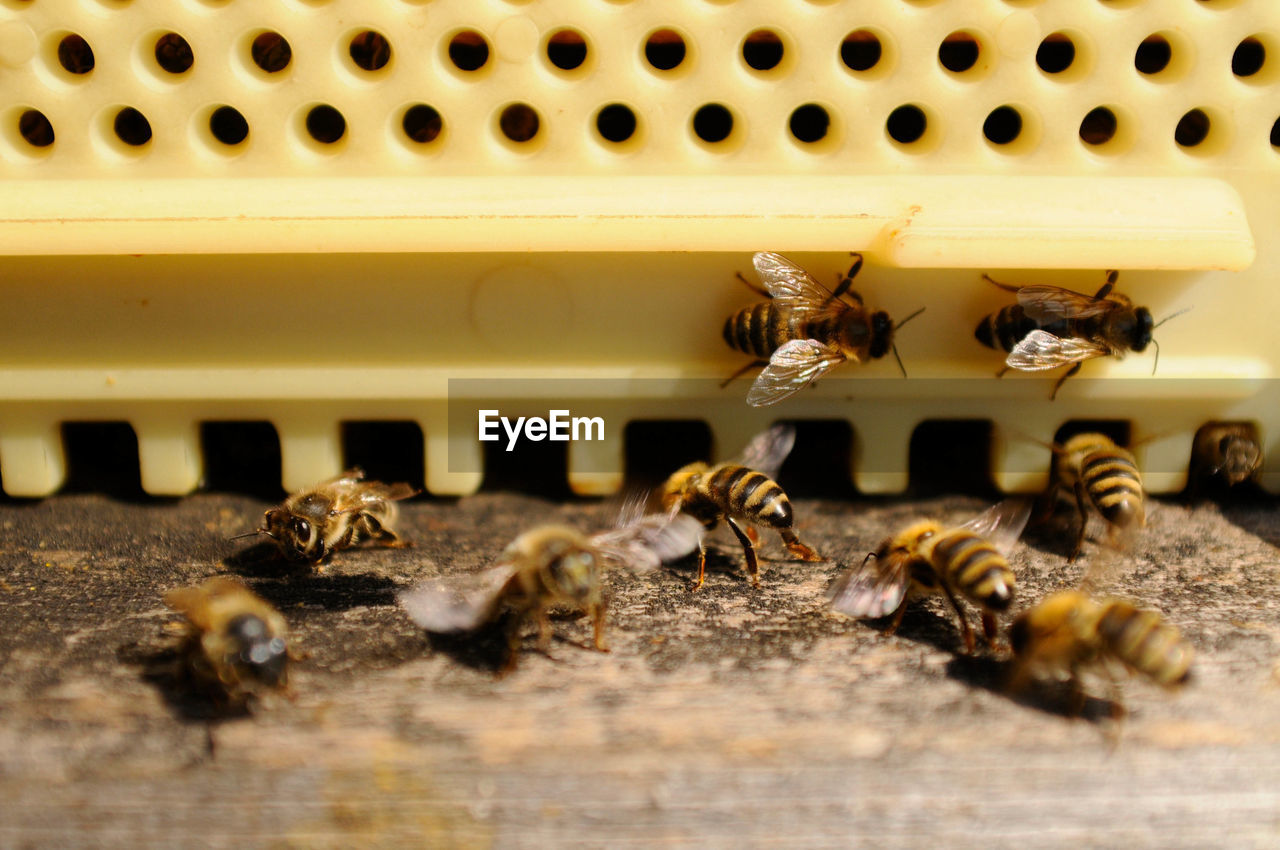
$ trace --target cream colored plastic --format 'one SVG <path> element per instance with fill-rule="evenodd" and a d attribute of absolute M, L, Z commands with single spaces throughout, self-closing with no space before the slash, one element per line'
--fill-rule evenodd
<path fill-rule="evenodd" d="M 1051 435 L 1067 419 L 1129 419 L 1150 490 L 1178 489 L 1195 428 L 1209 420 L 1255 420 L 1274 459 L 1279 361 L 1272 283 L 1280 272 L 1280 152 L 1272 143 L 1280 113 L 1280 5 L 1266 0 L 942 0 L 611 2 L 607 0 L 253 1 L 0 0 L 0 287 L 10 317 L 0 344 L 0 477 L 8 494 L 37 497 L 57 489 L 65 474 L 60 422 L 124 419 L 137 431 L 144 488 L 153 493 L 186 493 L 201 481 L 200 421 L 269 419 L 280 433 L 285 487 L 301 487 L 342 468 L 341 421 L 408 418 L 423 425 L 429 489 L 456 494 L 478 487 L 481 473 L 449 471 L 449 450 L 479 453 L 472 428 L 447 421 L 450 377 L 608 378 L 609 392 L 570 402 L 607 420 L 606 442 L 570 444 L 570 483 L 581 492 L 607 492 L 621 481 L 622 429 L 630 419 L 705 418 L 726 455 L 775 417 L 845 419 L 856 429 L 855 483 L 871 492 L 905 487 L 910 433 L 924 419 L 982 418 L 996 423 L 996 482 L 1012 491 L 1042 486 Z M 927 306 L 898 338 L 911 378 L 900 380 L 892 360 L 842 368 L 815 390 L 766 411 L 745 407 L 746 381 L 709 393 L 677 378 L 723 378 L 743 362 L 719 339 L 723 317 L 753 299 L 732 274 L 749 271 L 751 252 L 778 250 L 832 282 L 856 249 L 869 259 L 855 288 L 896 317 Z M 991 377 L 1002 358 L 972 340 L 974 324 L 1009 299 L 979 276 L 1096 290 L 1105 268 L 1122 268 L 1119 289 L 1160 317 L 1195 307 L 1159 330 L 1160 372 L 1150 377 L 1152 354 L 1086 365 L 1081 376 L 1134 379 L 1069 382 L 1052 404 L 1046 376 Z M 645 39 L 664 28 L 683 36 L 688 56 L 674 71 L 657 71 L 645 61 Z M 546 40 L 563 27 L 581 33 L 589 50 L 583 67 L 564 72 L 547 61 Z M 742 42 L 758 28 L 777 34 L 785 52 L 777 69 L 756 72 L 742 60 Z M 272 75 L 254 65 L 249 45 L 265 30 L 283 34 L 293 48 L 290 66 Z M 725 104 L 736 121 L 725 142 L 708 144 L 693 133 L 692 115 L 705 103 Z M 382 70 L 362 71 L 348 53 L 352 38 L 369 29 L 385 36 L 392 54 Z M 882 59 L 861 73 L 841 62 L 841 41 L 861 29 L 880 39 Z M 153 56 L 157 38 L 172 31 L 189 41 L 195 64 L 183 74 L 166 73 Z M 635 136 L 615 145 L 594 130 L 599 109 L 625 103 L 638 119 Z M 473 73 L 454 66 L 447 45 L 463 29 L 488 41 L 490 61 Z M 831 116 L 826 138 L 804 144 L 787 130 L 793 109 L 813 102 Z M 430 143 L 412 142 L 401 128 L 406 109 L 423 102 L 443 116 L 443 132 Z M 333 105 L 347 122 L 344 137 L 329 146 L 309 137 L 305 115 L 317 104 Z M 1036 47 L 1055 31 L 1072 38 L 1077 59 L 1059 75 L 1037 68 Z M 536 109 L 541 130 L 526 144 L 503 137 L 498 116 L 512 102 Z M 891 112 L 908 103 L 922 109 L 929 127 L 915 143 L 894 142 L 885 129 Z M 959 31 L 979 45 L 979 62 L 959 74 L 939 65 L 939 44 Z M 983 138 L 984 119 L 1006 104 L 1021 112 L 1022 132 L 1006 146 Z M 218 106 L 233 105 L 250 127 L 244 142 L 223 146 L 208 128 Z M 94 48 L 94 69 L 78 76 L 61 67 L 57 44 L 73 32 Z M 136 148 L 117 138 L 112 120 L 125 105 L 147 116 L 153 137 Z M 1097 106 L 1116 115 L 1115 137 L 1097 146 L 1081 141 L 1080 122 Z M 1169 43 L 1168 67 L 1148 76 L 1134 68 L 1135 50 L 1153 34 Z M 1247 78 L 1232 74 L 1232 53 L 1251 36 L 1265 49 L 1263 67 Z M 41 148 L 23 137 L 21 119 L 29 109 L 47 116 L 55 141 Z M 1174 128 L 1194 108 L 1210 122 L 1202 143 L 1180 147 Z M 563 398 L 498 399 L 505 415 L 540 415 Z M 1265 469 L 1265 485 L 1280 490 L 1279 459 Z M 663 396 L 638 378 L 671 381 Z"/>

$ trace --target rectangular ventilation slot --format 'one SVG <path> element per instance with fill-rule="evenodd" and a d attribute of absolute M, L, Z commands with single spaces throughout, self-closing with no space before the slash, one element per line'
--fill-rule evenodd
<path fill-rule="evenodd" d="M 991 477 L 991 449 L 993 426 L 989 420 L 928 420 L 920 424 L 913 432 L 909 452 L 909 473 L 911 493 L 921 497 L 953 493 L 973 495 L 994 499 L 998 495 Z"/>
<path fill-rule="evenodd" d="M 851 475 L 854 434 L 852 426 L 848 422 L 840 420 L 810 420 L 795 422 L 796 440 L 794 448 L 782 466 L 778 479 L 790 497 L 851 498 L 857 494 Z"/>
<path fill-rule="evenodd" d="M 125 422 L 73 422 L 62 424 L 62 436 L 67 462 L 67 477 L 63 488 L 64 492 L 88 492 L 103 493 L 118 498 L 145 498 L 141 484 L 140 467 L 137 437 L 131 425 Z"/>
<path fill-rule="evenodd" d="M 644 420 L 629 422 L 624 428 L 625 464 L 625 489 L 638 490 L 659 488 L 671 474 L 684 465 L 697 461 L 707 461 L 711 458 L 712 434 L 708 424 L 699 420 Z"/>
<path fill-rule="evenodd" d="M 514 491 L 547 498 L 564 499 L 573 496 L 568 486 L 567 469 L 567 442 L 533 441 L 524 439 L 517 442 L 511 451 L 507 451 L 507 445 L 504 441 L 484 442 L 484 475 L 480 491 Z"/>
<path fill-rule="evenodd" d="M 1126 447 L 1130 445 L 1131 439 L 1131 426 L 1128 420 L 1070 420 L 1059 427 L 1054 436 L 1054 443 L 1060 446 L 1073 436 L 1084 433 L 1101 433 L 1107 436 L 1119 446 Z"/>
<path fill-rule="evenodd" d="M 341 424 L 342 449 L 345 467 L 360 466 L 369 479 L 391 483 L 406 482 L 419 490 L 424 490 L 425 462 L 424 436 L 421 427 L 414 421 L 349 421 Z"/>
<path fill-rule="evenodd" d="M 205 487 L 210 490 L 240 493 L 273 500 L 279 498 L 281 491 L 281 454 L 279 438 L 275 428 L 270 422 L 258 421 L 202 422 L 200 428 L 205 474 Z"/>

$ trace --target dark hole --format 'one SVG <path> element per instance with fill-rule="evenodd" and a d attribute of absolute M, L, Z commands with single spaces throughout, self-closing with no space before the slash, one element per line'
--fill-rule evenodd
<path fill-rule="evenodd" d="M 1129 444 L 1131 437 L 1131 430 L 1130 423 L 1125 420 L 1070 420 L 1062 425 L 1057 431 L 1053 438 L 1055 445 L 1060 446 L 1073 436 L 1086 433 L 1102 433 L 1118 445 L 1123 447 Z"/>
<path fill-rule="evenodd" d="M 926 116 L 920 108 L 913 105 L 904 105 L 894 110 L 888 118 L 886 126 L 887 131 L 891 138 L 902 144 L 909 144 L 918 141 L 924 134 L 927 128 Z"/>
<path fill-rule="evenodd" d="M 269 73 L 275 73 L 281 71 L 290 64 L 292 53 L 291 48 L 287 40 L 277 32 L 264 32 L 256 37 L 251 45 L 251 55 L 255 64 L 263 70 Z"/>
<path fill-rule="evenodd" d="M 364 470 L 368 479 L 387 483 L 406 482 L 420 491 L 425 489 L 425 453 L 423 432 L 417 422 L 409 421 L 361 421 L 343 423 L 341 429 L 344 463 L 347 468 L 358 466 Z"/>
<path fill-rule="evenodd" d="M 1111 110 L 1104 107 L 1098 107 L 1089 112 L 1082 120 L 1079 131 L 1080 138 L 1086 143 L 1092 145 L 1099 145 L 1110 141 L 1114 136 L 1117 130 L 1117 120 L 1115 115 Z"/>
<path fill-rule="evenodd" d="M 999 145 L 1007 144 L 1015 140 L 1020 134 L 1022 127 L 1022 119 L 1017 110 L 1009 106 L 1001 106 L 990 113 L 984 122 L 983 129 L 984 136 L 993 143 Z"/>
<path fill-rule="evenodd" d="M 432 107 L 424 104 L 418 104 L 408 109 L 404 116 L 402 124 L 404 132 L 411 140 L 421 143 L 427 143 L 436 139 L 442 131 L 443 123 L 440 113 Z"/>
<path fill-rule="evenodd" d="M 1273 124 L 1270 133 L 1270 144 L 1274 147 L 1280 148 L 1280 117 Z"/>
<path fill-rule="evenodd" d="M 57 50 L 57 55 L 62 68 L 73 74 L 85 74 L 94 69 L 95 61 L 92 49 L 82 36 L 72 34 L 64 37 L 59 43 Z"/>
<path fill-rule="evenodd" d="M 1175 140 L 1181 147 L 1193 147 L 1202 143 L 1208 135 L 1210 127 L 1210 120 L 1206 113 L 1199 109 L 1193 109 L 1184 115 L 1179 121 L 1175 129 Z"/>
<path fill-rule="evenodd" d="M 1134 63 L 1137 70 L 1144 74 L 1155 74 L 1165 69 L 1171 60 L 1171 47 L 1169 43 L 1163 36 L 1157 34 L 1149 36 L 1141 42 L 1135 53 Z"/>
<path fill-rule="evenodd" d="M 125 107 L 118 112 L 114 120 L 114 131 L 121 140 L 130 146 L 140 146 L 149 142 L 152 137 L 152 131 L 149 122 L 137 109 L 130 107 Z"/>
<path fill-rule="evenodd" d="M 789 126 L 791 132 L 800 142 L 810 143 L 817 142 L 827 135 L 830 124 L 830 116 L 824 108 L 815 104 L 806 104 L 796 109 L 790 117 Z"/>
<path fill-rule="evenodd" d="M 324 144 L 331 144 L 336 142 L 344 136 L 346 128 L 346 120 L 339 111 L 330 105 L 318 105 L 308 112 L 305 123 L 308 132 L 315 140 Z"/>
<path fill-rule="evenodd" d="M 121 498 L 137 498 L 145 496 L 141 484 L 139 455 L 136 434 L 127 422 L 75 422 L 62 424 L 62 435 L 67 465 L 67 476 L 63 492 L 98 492 Z"/>
<path fill-rule="evenodd" d="M 258 421 L 238 422 L 201 422 L 200 435 L 204 464 L 204 483 L 207 490 L 241 493 L 274 500 L 282 493 L 281 479 L 282 465 L 278 434 L 271 423 Z"/>
<path fill-rule="evenodd" d="M 499 123 L 502 133 L 510 140 L 522 143 L 533 139 L 539 131 L 540 121 L 538 114 L 532 107 L 526 104 L 518 103 L 506 107 L 501 114 Z"/>
<path fill-rule="evenodd" d="M 468 30 L 456 34 L 451 40 L 448 47 L 448 55 L 455 66 L 464 71 L 476 71 L 487 63 L 489 56 L 489 47 L 483 36 L 474 31 Z"/>
<path fill-rule="evenodd" d="M 353 37 L 349 46 L 349 53 L 354 63 L 363 70 L 370 71 L 376 71 L 387 65 L 391 57 L 391 47 L 389 41 L 381 34 L 367 29 Z"/>
<path fill-rule="evenodd" d="M 840 52 L 841 58 L 845 65 L 854 71 L 867 71 L 876 65 L 882 57 L 882 44 L 875 34 L 867 30 L 856 30 L 846 35 L 841 45 Z"/>
<path fill-rule="evenodd" d="M 625 490 L 651 490 L 660 487 L 671 474 L 683 466 L 693 462 L 710 460 L 712 448 L 712 433 L 705 422 L 693 420 L 666 420 L 662 421 L 633 421 L 626 424 L 623 434 Z"/>
<path fill-rule="evenodd" d="M 574 30 L 564 29 L 552 34 L 546 46 L 547 57 L 554 66 L 562 70 L 572 70 L 577 68 L 585 62 L 588 50 L 586 42 L 582 35 Z"/>
<path fill-rule="evenodd" d="M 719 143 L 728 138 L 733 129 L 734 120 L 730 111 L 721 104 L 707 104 L 698 109 L 693 118 L 693 127 L 696 135 L 705 142 L 712 143 Z"/>
<path fill-rule="evenodd" d="M 992 424 L 985 420 L 929 420 L 918 425 L 912 435 L 909 451 L 909 470 L 910 490 L 913 496 L 926 496 L 944 493 L 959 493 L 984 496 L 995 496 L 995 490 L 991 474 Z"/>
<path fill-rule="evenodd" d="M 820 498 L 850 498 L 856 495 L 851 473 L 854 438 L 853 429 L 847 421 L 831 420 L 795 421 L 796 435 L 795 446 L 781 467 L 777 479 L 791 497 Z"/>
<path fill-rule="evenodd" d="M 54 140 L 54 131 L 50 122 L 44 114 L 36 110 L 28 109 L 23 112 L 19 118 L 19 131 L 23 138 L 30 144 L 36 147 L 46 147 L 52 144 Z"/>
<path fill-rule="evenodd" d="M 938 55 L 940 63 L 948 70 L 959 73 L 971 69 L 978 61 L 980 49 L 977 40 L 970 34 L 963 32 L 956 32 L 947 36 L 939 47 Z"/>
<path fill-rule="evenodd" d="M 1065 33 L 1053 33 L 1044 39 L 1037 50 L 1036 57 L 1037 64 L 1044 72 L 1052 74 L 1060 73 L 1068 69 L 1075 58 L 1075 45 Z"/>
<path fill-rule="evenodd" d="M 236 145 L 244 141 L 249 132 L 249 127 L 245 118 L 240 112 L 229 106 L 223 106 L 216 109 L 210 117 L 210 130 L 214 137 L 220 142 L 227 145 Z"/>
<path fill-rule="evenodd" d="M 1262 43 L 1255 37 L 1248 37 L 1239 44 L 1233 54 L 1232 61 L 1232 68 L 1233 74 L 1239 77 L 1252 76 L 1262 69 L 1265 59 L 1265 49 Z"/>
<path fill-rule="evenodd" d="M 647 61 L 655 68 L 661 70 L 672 70 L 678 66 L 684 61 L 686 54 L 686 46 L 682 37 L 674 31 L 669 29 L 661 29 L 651 34 L 646 41 L 644 50 Z"/>
<path fill-rule="evenodd" d="M 511 452 L 506 451 L 506 442 L 484 442 L 484 474 L 480 491 L 515 491 L 555 499 L 563 499 L 572 497 L 567 478 L 567 443 L 561 442 L 521 440 Z"/>
<path fill-rule="evenodd" d="M 766 71 L 777 67 L 782 60 L 784 52 L 782 40 L 777 34 L 769 30 L 756 30 L 749 34 L 744 41 L 742 47 L 743 58 L 749 67 L 761 71 Z"/>
<path fill-rule="evenodd" d="M 637 124 L 635 115 L 631 109 L 624 105 L 618 104 L 611 104 L 600 110 L 596 122 L 597 129 L 601 136 L 611 142 L 619 143 L 627 140 L 634 134 Z"/>
<path fill-rule="evenodd" d="M 174 74 L 183 74 L 192 67 L 194 60 L 192 49 L 186 39 L 176 33 L 170 32 L 160 37 L 157 41 L 155 47 L 155 58 L 160 67 L 167 72 Z"/>

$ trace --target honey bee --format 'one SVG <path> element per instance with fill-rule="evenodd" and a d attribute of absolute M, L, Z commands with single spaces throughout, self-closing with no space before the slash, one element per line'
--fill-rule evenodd
<path fill-rule="evenodd" d="M 1197 430 L 1193 446 L 1189 490 L 1193 496 L 1209 479 L 1218 477 L 1230 487 L 1254 478 L 1261 468 L 1263 457 L 1256 427 L 1248 423 L 1219 422 L 1207 425 Z"/>
<path fill-rule="evenodd" d="M 681 511 L 701 522 L 707 531 L 713 530 L 721 520 L 725 521 L 741 543 L 746 561 L 747 571 L 753 585 L 758 586 L 759 567 L 752 539 L 753 529 L 743 530 L 738 522 L 759 524 L 776 530 L 789 552 L 805 561 L 822 561 L 821 555 L 801 541 L 793 528 L 794 515 L 791 503 L 782 488 L 767 474 L 752 467 L 764 467 L 774 474 L 794 445 L 794 427 L 781 425 L 757 435 L 744 453 L 740 463 L 732 462 L 711 466 L 703 462 L 690 463 L 673 473 L 661 488 L 662 506 L 673 515 Z M 698 539 L 699 563 L 695 590 L 701 587 L 705 578 L 706 551 L 703 542 Z"/>
<path fill-rule="evenodd" d="M 1015 591 L 1015 578 L 1007 558 L 1027 522 L 1031 508 L 1029 501 L 1010 499 L 996 505 L 956 528 L 947 529 L 936 521 L 920 521 L 887 538 L 858 565 L 846 570 L 829 589 L 828 600 L 831 609 L 862 620 L 894 616 L 886 634 L 896 632 L 911 598 L 942 593 L 958 616 L 967 652 L 974 652 L 975 638 L 957 596 L 963 596 L 981 609 L 983 630 L 989 645 L 995 647 L 997 632 L 995 615 L 1008 609 Z"/>
<path fill-rule="evenodd" d="M 225 577 L 215 577 L 198 586 L 171 590 L 162 597 L 166 604 L 185 618 L 179 651 L 186 670 L 196 685 L 235 704 L 243 703 L 247 696 L 267 688 L 284 689 L 287 685 L 287 625 L 279 612 L 236 580 Z"/>
<path fill-rule="evenodd" d="M 1158 364 L 1159 348 L 1152 331 L 1170 317 L 1155 324 L 1147 307 L 1134 307 L 1129 298 L 1113 291 L 1119 272 L 1108 271 L 1105 283 L 1092 297 L 1066 289 L 1045 285 L 1017 287 L 998 282 L 985 275 L 987 281 L 1002 289 L 1016 294 L 1017 302 L 983 318 L 975 330 L 975 336 L 982 344 L 1008 352 L 1005 366 L 997 376 L 1012 368 L 1024 371 L 1041 371 L 1071 365 L 1054 386 L 1050 399 L 1054 398 L 1064 382 L 1077 373 L 1085 360 L 1102 356 L 1123 358 L 1127 351 L 1141 352 L 1154 342 Z"/>
<path fill-rule="evenodd" d="M 758 358 L 730 377 L 725 384 L 754 367 L 765 365 L 748 394 L 748 405 L 759 407 L 775 404 L 804 388 L 834 366 L 849 360 L 860 362 L 880 358 L 892 350 L 901 369 L 902 364 L 893 341 L 895 331 L 923 310 L 919 310 L 895 326 L 886 312 L 867 313 L 861 297 L 849 287 L 864 262 L 859 254 L 833 293 L 795 264 L 774 252 L 755 253 L 752 261 L 765 289 L 756 288 L 739 275 L 746 285 L 769 300 L 741 309 L 726 319 L 723 330 L 724 341 L 732 348 Z"/>
<path fill-rule="evenodd" d="M 1045 497 L 1051 506 L 1061 487 L 1073 492 L 1080 522 L 1077 538 L 1069 560 L 1073 561 L 1079 556 L 1084 540 L 1088 514 L 1087 504 L 1092 504 L 1108 525 L 1109 543 L 1117 547 L 1124 541 L 1122 537 L 1145 526 L 1145 503 L 1141 477 L 1132 454 L 1102 433 L 1081 433 L 1070 438 L 1055 450 L 1054 481 Z"/>
<path fill-rule="evenodd" d="M 1046 675 L 1067 680 L 1071 684 L 1077 715 L 1083 706 L 1084 696 L 1079 674 L 1090 669 L 1102 671 L 1114 684 L 1114 668 L 1117 664 L 1131 673 L 1138 673 L 1167 688 L 1174 688 L 1187 681 L 1194 653 L 1178 631 L 1154 611 L 1139 609 L 1126 601 L 1095 600 L 1082 591 L 1064 591 L 1052 595 L 1015 617 L 1010 634 L 1015 660 L 1011 689 L 1018 690 L 1033 675 Z"/>
<path fill-rule="evenodd" d="M 410 546 L 395 533 L 394 526 L 398 516 L 396 501 L 412 497 L 419 492 L 406 483 L 388 484 L 364 480 L 365 473 L 358 467 L 289 497 L 279 507 L 265 511 L 263 527 L 240 537 L 263 534 L 274 540 L 286 558 L 318 565 L 338 550 L 348 548 L 364 540 L 373 540 L 385 546 L 396 548 Z"/>

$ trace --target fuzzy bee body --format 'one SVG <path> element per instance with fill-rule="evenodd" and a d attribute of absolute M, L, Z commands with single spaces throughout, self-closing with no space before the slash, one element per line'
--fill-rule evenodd
<path fill-rule="evenodd" d="M 732 348 L 766 361 L 781 347 L 794 340 L 818 339 L 839 352 L 844 359 L 860 362 L 884 356 L 889 347 L 882 335 L 893 330 L 886 314 L 877 312 L 869 318 L 856 314 L 851 307 L 847 312 L 835 314 L 794 310 L 776 300 L 769 300 L 743 308 L 727 318 L 723 330 L 724 341 Z M 878 322 L 881 338 L 877 341 L 875 328 Z M 877 353 L 872 355 L 873 346 Z"/>
<path fill-rule="evenodd" d="M 1087 519 L 1087 504 L 1092 504 L 1108 525 L 1110 540 L 1115 545 L 1123 535 L 1145 526 L 1145 501 L 1141 477 L 1133 455 L 1105 435 L 1098 433 L 1083 433 L 1070 438 L 1059 448 L 1055 468 L 1055 484 L 1052 491 L 1061 486 L 1074 492 L 1080 527 L 1072 558 L 1077 557 L 1082 547 Z"/>
<path fill-rule="evenodd" d="M 1233 486 L 1256 477 L 1262 465 L 1263 455 L 1256 426 L 1249 423 L 1237 423 L 1221 422 L 1204 426 L 1197 431 L 1193 445 L 1189 485 L 1193 496 L 1209 480 L 1217 477 L 1228 486 Z"/>

